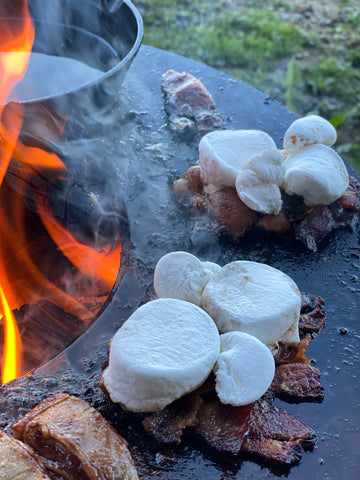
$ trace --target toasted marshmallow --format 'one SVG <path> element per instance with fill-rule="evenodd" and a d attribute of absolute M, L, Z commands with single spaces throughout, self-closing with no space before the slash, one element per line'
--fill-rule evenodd
<path fill-rule="evenodd" d="M 293 326 L 297 330 L 300 313 L 301 295 L 294 281 L 288 276 L 279 270 L 264 264 L 248 261 L 234 261 L 221 268 L 207 284 L 201 297 L 200 305 L 213 319 L 222 333 L 233 331 L 241 331 L 254 336 L 268 346 L 278 342 L 283 335 Z M 293 343 L 299 343 L 299 336 L 297 332 L 296 337 L 292 339 Z"/>
<path fill-rule="evenodd" d="M 202 292 L 208 282 L 221 267 L 213 262 L 202 262 L 195 256 L 189 253 L 180 251 L 181 252 L 172 252 L 161 257 L 156 266 L 154 274 L 154 289 L 159 298 L 174 298 L 190 302 L 199 305 Z"/>
<path fill-rule="evenodd" d="M 237 406 L 246 405 L 260 398 L 269 388 L 273 379 L 275 371 L 275 363 L 271 352 L 268 347 L 261 342 L 255 337 L 246 333 L 235 331 L 224 334 L 220 336 L 220 354 L 214 370 L 216 377 L 216 390 L 220 400 L 222 403 Z"/>
<path fill-rule="evenodd" d="M 198 307 L 190 303 L 174 299 L 158 299 L 145 304 L 136 310 L 116 333 L 111 343 L 108 366 L 103 375 L 104 384 L 113 402 L 118 403 L 125 409 L 135 412 L 150 412 L 160 410 L 175 400 L 199 387 L 206 379 L 212 370 L 219 355 L 220 345 L 219 333 L 211 317 Z"/>
<path fill-rule="evenodd" d="M 278 214 L 282 207 L 282 201 L 280 187 L 284 180 L 283 163 L 284 159 L 282 154 L 279 150 L 270 148 L 266 150 L 250 159 L 242 166 L 239 173 L 237 174 L 235 186 L 240 199 L 250 208 L 255 211 L 267 214 Z"/>
<path fill-rule="evenodd" d="M 340 198 L 347 188 L 349 184 L 349 175 L 342 159 L 332 148 L 319 144 L 307 146 L 289 155 L 284 162 L 284 179 L 283 188 L 288 193 L 303 196 L 305 205 L 327 205 Z"/>
<path fill-rule="evenodd" d="M 308 115 L 310 116 L 303 117 L 296 120 L 292 123 L 286 132 L 284 138 L 284 148 L 289 151 L 296 151 L 305 146 L 318 143 L 331 146 L 336 142 L 337 136 L 335 128 L 325 119 L 316 115 Z"/>
<path fill-rule="evenodd" d="M 202 181 L 203 181 L 205 191 L 212 193 L 224 187 L 229 186 L 234 187 L 237 174 L 244 163 L 254 156 L 269 148 L 276 148 L 274 141 L 267 133 L 259 130 L 218 130 L 205 135 L 201 140 L 199 146 L 199 155 Z"/>

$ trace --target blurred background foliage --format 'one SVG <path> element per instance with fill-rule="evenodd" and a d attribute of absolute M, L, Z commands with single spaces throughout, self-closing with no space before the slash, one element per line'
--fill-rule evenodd
<path fill-rule="evenodd" d="M 337 149 L 360 174 L 360 5 L 358 0 L 269 0 L 265 3 L 261 0 L 185 0 L 176 2 L 171 0 L 133 0 L 144 18 L 144 43 L 183 55 L 219 69 L 256 87 L 284 104 L 299 115 L 315 113 L 327 119 L 338 129 Z"/>

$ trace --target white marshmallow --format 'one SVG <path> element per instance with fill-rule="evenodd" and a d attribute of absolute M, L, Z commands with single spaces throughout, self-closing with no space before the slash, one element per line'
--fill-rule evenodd
<path fill-rule="evenodd" d="M 200 305 L 213 319 L 222 333 L 238 330 L 254 336 L 267 345 L 275 344 L 293 325 L 296 332 L 300 315 L 301 295 L 298 288 L 293 280 L 283 272 L 267 265 L 249 261 L 235 261 L 224 266 L 207 284 L 201 297 Z M 296 337 L 292 339 L 294 343 L 299 343 L 299 336 L 297 331 Z"/>
<path fill-rule="evenodd" d="M 222 403 L 237 406 L 246 405 L 253 402 L 261 397 L 269 388 L 273 379 L 275 371 L 275 363 L 271 352 L 268 347 L 253 336 L 239 331 L 235 331 L 224 334 L 220 336 L 220 354 L 214 370 L 216 377 L 216 390 L 220 400 Z"/>
<path fill-rule="evenodd" d="M 288 193 L 303 196 L 306 205 L 327 205 L 340 198 L 347 188 L 349 184 L 349 175 L 342 159 L 332 148 L 319 144 L 307 146 L 289 155 L 284 162 L 284 168 L 285 174 L 283 186 L 284 190 Z"/>
<path fill-rule="evenodd" d="M 208 282 L 221 267 L 215 263 L 209 262 L 202 262 L 195 256 L 189 253 L 188 252 L 172 252 L 161 257 L 156 266 L 154 274 L 154 286 L 156 294 L 161 298 L 174 298 L 190 302 L 199 305 L 202 292 Z"/>
<path fill-rule="evenodd" d="M 268 149 L 248 160 L 241 168 L 237 175 L 235 184 L 237 192 L 241 200 L 250 208 L 255 211 L 267 214 L 278 214 L 282 207 L 282 201 L 280 187 L 284 180 L 283 163 L 284 159 L 282 153 L 276 149 Z"/>
<path fill-rule="evenodd" d="M 199 154 L 201 173 L 205 191 L 212 193 L 215 191 L 227 186 L 234 187 L 237 174 L 244 163 L 254 156 L 269 148 L 276 148 L 274 141 L 267 133 L 259 130 L 218 130 L 205 135 L 201 140 L 199 146 Z"/>
<path fill-rule="evenodd" d="M 204 382 L 212 370 L 218 357 L 220 346 L 219 334 L 215 324 L 208 314 L 193 304 L 174 299 L 158 299 L 145 304 L 136 310 L 116 333 L 111 343 L 108 366 L 103 375 L 104 384 L 113 402 L 121 404 L 123 408 L 135 412 L 150 412 L 160 410 L 178 398 L 194 390 Z"/>
<path fill-rule="evenodd" d="M 336 142 L 337 136 L 335 128 L 325 119 L 316 115 L 308 115 L 310 116 L 303 117 L 296 120 L 292 123 L 286 132 L 284 138 L 284 148 L 289 151 L 296 151 L 305 146 L 318 143 L 330 146 Z"/>

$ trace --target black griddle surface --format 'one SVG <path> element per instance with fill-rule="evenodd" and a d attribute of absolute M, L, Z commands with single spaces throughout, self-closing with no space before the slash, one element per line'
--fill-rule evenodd
<path fill-rule="evenodd" d="M 198 159 L 198 139 L 186 140 L 168 130 L 161 89 L 161 74 L 171 68 L 180 71 L 186 71 L 202 80 L 215 99 L 218 109 L 225 118 L 225 129 L 261 129 L 270 134 L 281 149 L 285 130 L 296 116 L 282 105 L 246 84 L 197 62 L 143 45 L 128 73 L 112 127 L 106 127 L 107 139 L 95 147 L 109 162 L 120 179 L 130 224 L 131 246 L 114 295 L 108 307 L 91 328 L 63 354 L 36 373 L 58 373 L 69 368 L 89 376 L 100 369 L 106 359 L 108 342 L 117 329 L 143 300 L 151 296 L 153 270 L 158 259 L 169 251 L 186 250 L 200 257 L 223 265 L 235 259 L 246 259 L 266 263 L 280 269 L 292 277 L 302 291 L 320 295 L 324 298 L 327 317 L 327 325 L 310 344 L 307 355 L 321 371 L 326 398 L 322 404 L 309 403 L 292 405 L 276 402 L 316 431 L 318 442 L 313 452 L 305 452 L 301 463 L 285 473 L 276 472 L 248 460 L 242 461 L 205 452 L 192 443 L 175 452 L 171 464 L 164 465 L 154 454 L 152 472 L 144 473 L 141 478 L 163 478 L 167 480 L 270 479 L 283 476 L 291 480 L 316 479 L 359 479 L 360 402 L 359 373 L 360 330 L 359 326 L 360 288 L 360 264 L 359 231 L 338 231 L 322 244 L 316 253 L 307 252 L 294 242 L 258 238 L 234 246 L 211 231 L 203 219 L 194 219 L 173 197 L 171 186 L 173 181 Z"/>

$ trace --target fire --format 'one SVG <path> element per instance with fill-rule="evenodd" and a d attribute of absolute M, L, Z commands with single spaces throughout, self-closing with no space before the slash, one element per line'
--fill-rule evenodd
<path fill-rule="evenodd" d="M 0 65 L 0 118 L 2 118 L 4 112 L 7 99 L 15 84 L 21 79 L 25 72 L 28 64 L 35 34 L 30 14 L 27 5 L 25 2 L 20 6 L 25 14 L 21 22 L 23 24 L 19 35 L 14 35 L 4 19 L 1 20 Z M 7 300 L 6 296 L 7 276 L 3 271 L 0 280 L 0 296 L 1 300 L 0 304 L 1 312 L 5 322 L 4 327 L 5 333 L 2 376 L 2 381 L 6 382 L 18 376 L 20 370 L 19 363 L 21 348 L 21 342 L 17 326 Z M 22 123 L 22 119 L 15 115 L 10 130 L 0 122 L 0 137 L 1 141 L 0 152 L 1 163 L 0 172 L 0 187 L 2 182 L 15 148 Z M 1 10 L 6 9 L 6 5 L 2 4 Z"/>
<path fill-rule="evenodd" d="M 21 375 L 22 343 L 17 325 L 12 311 L 28 303 L 34 303 L 42 299 L 48 299 L 66 311 L 85 321 L 89 320 L 89 311 L 79 300 L 46 274 L 36 262 L 34 253 L 41 249 L 44 235 L 29 240 L 26 226 L 25 203 L 29 189 L 37 188 L 30 185 L 34 178 L 40 178 L 50 184 L 57 178 L 64 177 L 66 170 L 64 163 L 56 154 L 34 146 L 26 145 L 20 137 L 25 111 L 20 103 L 7 103 L 10 94 L 16 84 L 24 75 L 30 58 L 35 32 L 26 0 L 18 0 L 11 2 L 1 2 L 0 9 L 0 197 L 0 319 L 4 324 L 4 343 L 2 365 L 2 384 L 7 382 Z M 114 285 L 120 264 L 121 252 L 121 244 L 119 238 L 116 244 L 100 251 L 89 245 L 85 245 L 76 240 L 53 215 L 45 200 L 45 192 L 37 191 L 32 193 L 34 209 L 55 250 L 61 251 L 68 262 L 86 277 L 95 278 L 101 283 L 104 290 L 109 292 Z M 5 179 L 10 173 L 12 182 L 16 181 L 16 188 L 10 188 Z"/>

